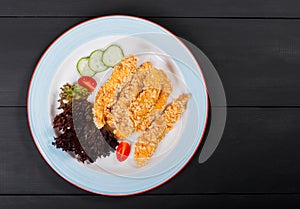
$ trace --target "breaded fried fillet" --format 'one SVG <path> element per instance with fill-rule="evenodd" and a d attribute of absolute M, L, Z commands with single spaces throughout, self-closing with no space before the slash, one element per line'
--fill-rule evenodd
<path fill-rule="evenodd" d="M 144 89 L 139 95 L 136 100 L 131 103 L 130 110 L 130 118 L 134 125 L 137 131 L 142 131 L 146 129 L 150 125 L 152 121 L 165 107 L 168 97 L 172 90 L 171 82 L 163 71 L 158 69 L 152 68 L 149 73 L 146 77 L 144 81 Z"/>
<path fill-rule="evenodd" d="M 131 78 L 132 74 L 136 72 L 136 65 L 138 58 L 132 55 L 124 57 L 119 64 L 114 67 L 111 77 L 107 80 L 105 84 L 101 86 L 97 94 L 95 99 L 93 113 L 94 111 L 94 122 L 97 128 L 101 128 L 105 125 L 106 121 L 106 116 L 109 112 L 109 108 L 116 102 L 118 94 L 122 88 L 128 81 Z"/>
<path fill-rule="evenodd" d="M 141 167 L 145 165 L 151 157 L 155 151 L 159 142 L 163 139 L 167 132 L 171 130 L 182 114 L 186 108 L 187 103 L 190 97 L 189 93 L 181 95 L 168 106 L 165 110 L 162 115 L 158 116 L 153 122 L 148 129 L 145 130 L 142 135 L 139 136 L 136 145 L 135 143 L 134 159 L 136 164 Z"/>
<path fill-rule="evenodd" d="M 143 116 L 143 119 L 137 124 L 136 128 L 138 131 L 142 131 L 146 130 L 154 119 L 161 114 L 161 112 L 165 109 L 168 99 L 168 98 L 172 91 L 172 86 L 171 82 L 168 78 L 166 74 L 162 71 L 160 71 L 161 76 L 160 78 L 162 85 L 162 89 L 161 89 L 159 97 L 154 106 L 151 107 L 149 112 Z"/>
<path fill-rule="evenodd" d="M 114 133 L 117 138 L 125 138 L 132 134 L 135 130 L 134 125 L 130 122 L 129 113 L 129 108 L 132 101 L 135 100 L 138 95 L 142 90 L 144 86 L 143 81 L 148 72 L 146 71 L 152 67 L 152 62 L 145 62 L 139 67 L 137 71 L 132 77 L 130 81 L 126 84 L 122 90 L 118 99 L 111 109 L 111 112 L 108 117 L 107 123 L 115 128 Z"/>
<path fill-rule="evenodd" d="M 143 120 L 157 101 L 159 97 L 160 93 L 160 89 L 154 88 L 155 87 L 150 87 L 148 88 L 139 94 L 138 98 L 135 101 L 131 103 L 130 110 L 130 118 L 134 125 L 137 129 L 138 131 L 138 126 Z"/>

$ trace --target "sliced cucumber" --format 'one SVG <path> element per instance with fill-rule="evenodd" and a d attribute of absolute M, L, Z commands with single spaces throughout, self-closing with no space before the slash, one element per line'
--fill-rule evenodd
<path fill-rule="evenodd" d="M 88 64 L 89 60 L 89 57 L 84 57 L 80 59 L 77 63 L 77 69 L 80 75 L 83 76 L 88 76 L 92 77 L 97 73 L 91 69 Z"/>
<path fill-rule="evenodd" d="M 90 56 L 89 60 L 88 65 L 93 71 L 98 72 L 104 71 L 109 68 L 107 66 L 103 64 L 102 59 L 103 51 L 101 50 L 97 50 L 93 51 L 90 55 Z"/>
<path fill-rule="evenodd" d="M 119 63 L 120 61 L 124 56 L 123 50 L 118 46 L 116 45 L 111 45 L 103 52 L 102 61 L 106 66 L 112 67 Z"/>

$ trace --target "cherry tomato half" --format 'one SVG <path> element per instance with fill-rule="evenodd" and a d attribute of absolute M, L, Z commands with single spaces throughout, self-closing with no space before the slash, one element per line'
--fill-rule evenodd
<path fill-rule="evenodd" d="M 91 77 L 87 76 L 83 76 L 78 79 L 78 84 L 83 87 L 87 88 L 89 92 L 93 92 L 94 90 L 97 85 L 97 84 L 96 80 Z"/>
<path fill-rule="evenodd" d="M 116 150 L 116 155 L 117 159 L 121 162 L 127 159 L 130 153 L 130 144 L 126 142 L 122 141 L 124 142 L 120 142 Z"/>

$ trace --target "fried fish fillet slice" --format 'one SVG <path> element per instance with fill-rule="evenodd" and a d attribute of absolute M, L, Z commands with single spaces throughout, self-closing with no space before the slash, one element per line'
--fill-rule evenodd
<path fill-rule="evenodd" d="M 150 126 L 143 134 L 139 136 L 136 144 L 135 145 L 134 158 L 136 165 L 140 167 L 145 165 L 151 157 L 155 151 L 160 141 L 164 138 L 168 131 L 170 131 L 178 120 L 186 108 L 187 103 L 190 97 L 190 94 L 182 94 L 167 107 L 163 113 L 163 114 L 156 118 Z"/>
<path fill-rule="evenodd" d="M 141 132 L 145 130 L 149 127 L 151 123 L 156 117 L 160 115 L 163 110 L 165 109 L 168 99 L 168 98 L 172 91 L 172 84 L 170 80 L 168 78 L 166 74 L 162 71 L 160 71 L 161 77 L 160 76 L 163 86 L 158 99 L 154 106 L 151 108 L 148 114 L 144 115 L 143 119 L 140 122 L 136 127 L 137 131 L 141 131 Z"/>
<path fill-rule="evenodd" d="M 133 75 L 131 80 L 124 86 L 117 101 L 113 106 L 110 113 L 107 118 L 110 118 L 107 121 L 108 124 L 115 127 L 114 133 L 117 138 L 125 138 L 132 134 L 135 130 L 135 129 L 129 118 L 129 108 L 131 103 L 138 95 L 142 90 L 144 86 L 143 81 L 145 77 L 149 72 L 148 70 L 152 68 L 152 62 L 145 62 L 138 68 L 137 72 Z"/>
<path fill-rule="evenodd" d="M 94 122 L 97 128 L 101 128 L 105 125 L 106 121 L 106 116 L 109 112 L 109 108 L 114 104 L 117 99 L 118 94 L 121 89 L 131 76 L 137 70 L 136 65 L 138 59 L 136 56 L 130 55 L 131 56 L 124 57 L 119 64 L 114 67 L 111 77 L 107 80 L 105 84 L 101 86 L 96 96 L 94 104 Z"/>
<path fill-rule="evenodd" d="M 122 108 L 126 108 L 128 109 L 130 104 L 132 100 L 134 100 L 139 92 L 142 91 L 143 85 L 143 80 L 146 75 L 148 69 L 152 68 L 152 63 L 150 62 L 144 62 L 131 77 L 130 81 L 127 82 L 122 90 L 118 99 L 111 109 L 111 111 L 106 115 L 107 119 L 106 121 L 109 126 L 114 127 L 116 126 L 115 121 L 119 123 L 118 118 L 121 118 L 117 115 L 123 114 L 123 112 L 124 112 Z"/>
<path fill-rule="evenodd" d="M 139 130 L 138 125 L 145 119 L 153 107 L 154 107 L 158 100 L 162 89 L 164 80 L 162 79 L 163 77 L 164 72 L 161 70 L 157 70 L 159 69 L 152 68 L 147 76 L 145 77 L 144 82 L 144 89 L 138 96 L 135 101 L 132 102 L 130 106 L 130 118 L 133 123 L 136 130 Z"/>
<path fill-rule="evenodd" d="M 186 108 L 187 103 L 190 97 L 190 95 L 188 94 L 181 94 L 177 99 L 172 102 L 172 104 L 167 107 L 166 110 L 163 114 L 166 122 L 166 127 L 167 131 L 169 131 L 173 129 L 173 127 L 179 119 L 182 114 Z"/>
<path fill-rule="evenodd" d="M 154 88 L 155 87 L 150 87 L 148 88 L 139 94 L 138 98 L 133 102 L 131 103 L 130 110 L 130 118 L 136 129 L 139 130 L 138 127 L 138 126 L 143 120 L 146 114 L 148 114 L 152 107 L 154 106 L 158 99 L 160 94 L 160 89 Z"/>

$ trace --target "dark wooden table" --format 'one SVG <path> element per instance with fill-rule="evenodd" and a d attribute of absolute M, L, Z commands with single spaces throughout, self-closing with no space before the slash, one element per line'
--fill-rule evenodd
<path fill-rule="evenodd" d="M 300 207 L 300 40 L 300 2 L 296 0 L 223 0 L 198 0 L 151 1 L 131 0 L 127 1 L 97 0 L 49 0 L 45 1 L 33 0 L 23 1 L 19 0 L 0 0 L 0 148 L 0 208 L 125 208 L 283 208 Z M 213 156 L 204 164 L 198 164 L 199 150 L 189 164 L 172 180 L 156 189 L 136 196 L 119 198 L 94 195 L 72 186 L 57 175 L 45 162 L 34 145 L 27 122 L 26 107 L 27 90 L 32 72 L 41 54 L 54 39 L 70 27 L 90 18 L 110 14 L 125 14 L 143 17 L 155 22 L 167 28 L 177 35 L 190 41 L 204 51 L 214 64 L 222 80 L 227 97 L 228 111 L 226 127 L 220 144 Z"/>

